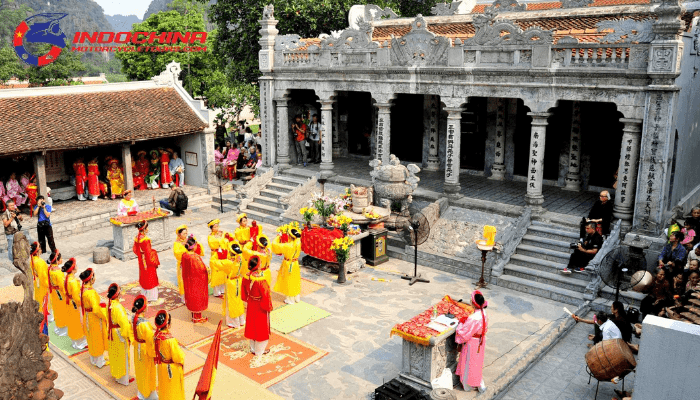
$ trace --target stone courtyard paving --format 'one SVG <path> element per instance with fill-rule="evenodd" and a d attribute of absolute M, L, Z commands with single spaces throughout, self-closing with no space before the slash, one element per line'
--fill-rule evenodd
<path fill-rule="evenodd" d="M 400 279 L 399 273 L 412 273 L 413 265 L 404 261 L 391 260 L 375 268 L 366 268 L 350 278 L 351 284 L 343 287 L 334 284 L 335 276 L 302 267 L 302 276 L 327 286 L 302 299 L 307 302 L 330 312 L 331 316 L 293 332 L 292 336 L 328 352 L 327 356 L 268 389 L 288 399 L 367 399 L 375 388 L 398 375 L 401 362 L 401 338 L 388 336 L 392 327 L 425 310 L 446 295 L 459 299 L 467 299 L 473 288 L 472 280 L 419 266 L 420 270 L 432 283 L 409 286 L 407 281 Z M 547 328 L 562 322 L 563 311 L 561 303 L 493 286 L 485 291 L 489 304 L 490 329 L 487 339 L 484 374 L 487 385 L 505 373 L 504 368 L 523 355 L 526 350 L 537 343 Z M 72 238 L 59 238 L 58 245 L 65 257 L 76 256 L 79 270 L 91 267 L 95 269 L 97 280 L 96 289 L 103 292 L 112 281 L 123 285 L 138 279 L 137 261 L 122 262 L 113 258 L 108 264 L 96 265 L 91 264 L 91 250 L 98 241 L 111 240 L 111 230 L 102 229 Z M 71 366 L 64 366 L 61 360 L 55 360 L 57 367 L 64 371 L 56 383 L 58 388 L 66 390 L 65 399 L 100 399 L 103 393 Z M 208 232 L 206 221 L 217 216 L 217 212 L 213 210 L 183 216 L 177 222 L 189 223 L 191 233 L 205 243 Z M 176 283 L 176 265 L 172 250 L 160 252 L 161 266 L 158 271 L 160 280 Z M 220 224 L 224 230 L 234 230 L 236 225 L 233 216 L 226 216 Z M 12 273 L 0 277 L 0 286 L 12 285 Z M 477 393 L 458 391 L 459 399 L 478 398 Z M 274 227 L 263 224 L 265 233 L 274 237 Z M 281 257 L 273 257 L 273 271 L 280 265 Z M 373 277 L 386 279 L 386 282 L 372 280 Z"/>

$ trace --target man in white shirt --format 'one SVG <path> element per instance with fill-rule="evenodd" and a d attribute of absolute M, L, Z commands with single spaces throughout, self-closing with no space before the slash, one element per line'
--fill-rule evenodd
<path fill-rule="evenodd" d="M 617 339 L 623 338 L 619 329 L 612 320 L 609 320 L 607 314 L 604 312 L 598 312 L 596 315 L 596 320 L 595 322 L 599 327 L 602 333 L 602 341 L 608 340 Z"/>

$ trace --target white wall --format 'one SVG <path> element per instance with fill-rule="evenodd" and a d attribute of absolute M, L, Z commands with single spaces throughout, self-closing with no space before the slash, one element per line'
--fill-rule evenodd
<path fill-rule="evenodd" d="M 700 357 L 700 326 L 649 315 L 644 319 L 635 379 L 633 400 L 686 399 L 700 399 Z"/>
<path fill-rule="evenodd" d="M 202 133 L 197 134 L 192 134 L 176 138 L 176 143 L 180 148 L 180 156 L 185 163 L 185 184 L 195 186 L 204 187 L 204 173 L 206 166 L 206 160 L 204 152 L 201 145 L 201 137 Z M 187 164 L 187 159 L 186 152 L 197 153 L 197 166 L 194 166 Z"/>

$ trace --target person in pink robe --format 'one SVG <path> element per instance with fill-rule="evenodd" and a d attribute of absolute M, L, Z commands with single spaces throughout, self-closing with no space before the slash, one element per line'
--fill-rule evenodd
<path fill-rule="evenodd" d="M 6 184 L 6 196 L 14 200 L 18 207 L 24 204 L 27 198 L 27 197 L 23 192 L 19 182 L 16 179 L 16 175 L 13 171 L 10 176 Z"/>
<path fill-rule="evenodd" d="M 472 305 L 476 311 L 467 318 L 463 318 L 458 325 L 456 331 L 456 343 L 461 344 L 461 349 L 456 371 L 464 388 L 471 387 L 477 388 L 479 392 L 484 393 L 487 389 L 483 380 L 482 374 L 486 340 L 485 335 L 487 331 L 488 319 L 484 311 L 488 304 L 485 300 L 482 293 L 477 290 L 472 293 Z"/>

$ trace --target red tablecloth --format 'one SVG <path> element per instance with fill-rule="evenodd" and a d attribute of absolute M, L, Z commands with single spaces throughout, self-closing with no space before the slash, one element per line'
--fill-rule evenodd
<path fill-rule="evenodd" d="M 164 217 L 168 215 L 168 212 L 161 209 L 161 208 L 158 208 L 147 211 L 141 212 L 131 216 L 119 216 L 110 218 L 110 223 L 117 225 L 124 225 L 135 224 L 143 220 L 152 220 Z"/>
<path fill-rule="evenodd" d="M 334 239 L 342 238 L 344 236 L 342 231 L 339 229 L 330 230 L 325 228 L 318 227 L 309 229 L 305 227 L 302 232 L 301 240 L 302 244 L 302 251 L 306 254 L 324 261 L 331 262 L 337 262 L 335 251 L 330 249 L 332 243 Z"/>
<path fill-rule="evenodd" d="M 391 331 L 390 336 L 397 335 L 406 340 L 423 345 L 429 346 L 431 336 L 441 333 L 426 326 L 431 322 L 431 318 L 433 311 L 432 305 L 430 308 L 406 322 L 395 325 Z M 474 307 L 454 301 L 449 296 L 445 296 L 437 305 L 438 315 L 450 313 L 454 314 L 456 319 L 461 319 L 470 315 L 474 312 Z"/>

